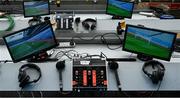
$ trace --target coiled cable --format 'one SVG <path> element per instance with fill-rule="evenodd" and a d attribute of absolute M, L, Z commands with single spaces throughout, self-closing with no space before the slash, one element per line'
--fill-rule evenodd
<path fill-rule="evenodd" d="M 15 22 L 13 18 L 14 17 L 12 17 L 9 15 L 4 15 L 0 16 L 0 18 L 7 18 L 8 22 L 9 22 L 9 26 L 4 30 L 0 30 L 0 34 L 1 33 L 5 31 L 10 31 L 14 28 L 15 24 Z"/>

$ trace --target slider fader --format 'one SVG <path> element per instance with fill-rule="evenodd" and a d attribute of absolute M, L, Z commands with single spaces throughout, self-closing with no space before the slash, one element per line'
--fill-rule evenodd
<path fill-rule="evenodd" d="M 77 92 L 82 91 L 107 91 L 107 74 L 106 67 L 107 69 L 106 65 L 105 60 L 95 59 L 89 59 L 85 60 L 77 59 L 73 61 L 73 91 L 79 91 Z"/>

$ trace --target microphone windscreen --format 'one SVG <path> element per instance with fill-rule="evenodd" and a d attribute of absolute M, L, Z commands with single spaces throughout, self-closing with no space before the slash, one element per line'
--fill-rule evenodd
<path fill-rule="evenodd" d="M 62 70 L 65 66 L 65 61 L 60 61 L 56 63 L 56 67 L 58 70 Z"/>
<path fill-rule="evenodd" d="M 113 70 L 119 69 L 118 68 L 118 63 L 113 61 L 109 61 L 111 62 L 108 62 L 109 68 Z"/>

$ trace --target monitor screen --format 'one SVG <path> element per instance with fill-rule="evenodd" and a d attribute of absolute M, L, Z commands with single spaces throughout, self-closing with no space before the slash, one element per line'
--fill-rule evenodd
<path fill-rule="evenodd" d="M 9 52 L 13 61 L 14 62 L 16 62 L 33 57 L 31 56 L 47 50 L 51 49 L 59 44 L 57 42 L 55 38 L 55 37 L 51 24 L 47 23 L 42 23 L 37 25 L 29 27 L 25 29 L 12 33 L 5 36 L 3 38 L 5 42 Z"/>
<path fill-rule="evenodd" d="M 32 17 L 44 15 L 49 15 L 50 13 L 49 0 L 26 0 L 23 2 L 24 16 L 27 17 Z"/>
<path fill-rule="evenodd" d="M 170 61 L 171 56 L 173 49 L 174 44 L 176 37 L 177 34 L 175 33 L 165 31 L 154 29 L 142 27 L 130 25 L 127 25 L 124 38 L 123 49 L 125 51 L 131 52 L 139 54 L 142 54 L 150 57 L 154 57 L 160 59 Z"/>
<path fill-rule="evenodd" d="M 119 0 L 107 0 L 106 13 L 111 15 L 123 17 L 121 18 L 131 18 L 132 16 L 134 6 L 134 2 L 130 2 Z"/>

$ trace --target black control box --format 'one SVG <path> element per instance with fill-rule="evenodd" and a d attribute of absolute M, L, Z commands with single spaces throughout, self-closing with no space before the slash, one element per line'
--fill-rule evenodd
<path fill-rule="evenodd" d="M 84 60 L 77 59 L 73 61 L 73 91 L 79 91 L 77 92 L 84 91 L 107 91 L 107 74 L 105 60 L 96 59 L 92 59 Z"/>

